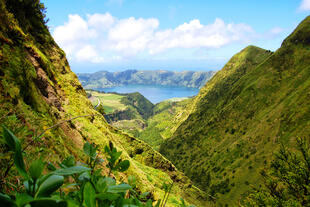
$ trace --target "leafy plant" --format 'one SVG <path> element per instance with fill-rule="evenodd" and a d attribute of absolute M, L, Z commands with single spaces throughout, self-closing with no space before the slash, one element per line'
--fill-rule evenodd
<path fill-rule="evenodd" d="M 127 170 L 129 168 L 130 164 L 128 160 L 125 160 L 119 159 L 122 153 L 121 150 L 119 153 L 115 147 L 114 148 L 112 141 L 111 143 L 110 141 L 109 146 L 105 146 L 105 152 L 107 153 L 109 157 L 107 158 L 108 162 L 107 166 L 110 170 L 109 175 L 112 171 L 116 171 L 123 172 Z"/>
<path fill-rule="evenodd" d="M 153 207 L 153 200 L 147 198 L 148 192 L 140 194 L 135 190 L 136 184 L 136 179 L 132 176 L 127 177 L 129 184 L 124 182 L 118 184 L 114 178 L 109 177 L 112 172 L 125 172 L 130 166 L 130 161 L 119 159 L 122 152 L 117 150 L 111 142 L 105 147 L 105 151 L 108 157 L 108 162 L 106 166 L 109 168 L 109 176 L 103 176 L 101 172 L 101 164 L 104 160 L 99 157 L 97 151 L 98 147 L 87 142 L 84 144 L 83 151 L 87 157 L 86 164 L 78 165 L 73 156 L 68 157 L 58 164 L 59 168 L 57 168 L 51 163 L 47 164 L 40 159 L 33 161 L 28 169 L 26 169 L 21 149 L 21 145 L 17 137 L 3 125 L 3 135 L 6 144 L 14 154 L 14 163 L 19 173 L 24 179 L 21 192 L 16 192 L 12 195 L 0 193 L 0 203 L 8 207 L 43 206 L 61 207 L 72 206 L 101 207 L 112 206 L 119 207 L 124 206 Z M 49 174 L 43 174 L 45 166 L 49 170 Z M 158 201 L 154 207 L 160 206 L 160 201 Z"/>

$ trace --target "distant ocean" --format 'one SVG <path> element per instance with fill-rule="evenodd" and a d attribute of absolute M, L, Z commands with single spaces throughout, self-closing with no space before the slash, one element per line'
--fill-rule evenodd
<path fill-rule="evenodd" d="M 119 86 L 108 88 L 100 88 L 95 90 L 97 90 L 107 92 L 127 93 L 138 92 L 140 93 L 154 104 L 155 104 L 168 99 L 175 98 L 188 97 L 197 95 L 199 91 L 199 89 L 195 88 L 181 87 L 173 86 L 169 86 L 147 85 L 125 85 L 123 86 Z"/>

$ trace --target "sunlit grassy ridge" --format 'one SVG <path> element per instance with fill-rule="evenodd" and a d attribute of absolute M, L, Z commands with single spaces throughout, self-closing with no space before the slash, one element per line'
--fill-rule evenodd
<path fill-rule="evenodd" d="M 273 153 L 281 143 L 292 148 L 296 137 L 303 137 L 309 139 L 310 125 L 310 101 L 309 97 L 310 81 L 310 17 L 307 17 L 283 43 L 281 47 L 274 53 L 252 46 L 246 48 L 232 58 L 206 85 L 192 103 L 190 116 L 180 126 L 173 135 L 171 139 L 166 140 L 161 146 L 160 151 L 169 159 L 180 168 L 201 187 L 216 197 L 218 205 L 233 204 L 237 205 L 240 197 L 250 189 L 252 185 L 259 186 L 261 181 L 258 171 L 270 161 Z"/>
<path fill-rule="evenodd" d="M 128 173 L 136 176 L 141 191 L 151 191 L 155 199 L 160 199 L 163 192 L 161 180 L 156 179 L 157 173 L 164 173 L 163 179 L 176 182 L 173 197 L 178 198 L 182 196 L 190 202 L 202 207 L 205 203 L 203 193 L 191 185 L 191 181 L 175 169 L 171 163 L 146 144 L 120 132 L 108 124 L 100 113 L 93 109 L 91 102 L 87 99 L 86 94 L 77 77 L 70 69 L 64 53 L 53 40 L 45 25 L 41 13 L 32 7 L 32 1 L 0 0 L 0 42 L 1 46 L 0 55 L 0 122 L 8 127 L 21 140 L 23 147 L 31 143 L 25 156 L 26 163 L 40 156 L 45 160 L 55 164 L 69 155 L 73 155 L 78 160 L 83 160 L 82 146 L 86 140 L 99 145 L 99 153 L 108 142 L 112 141 L 118 149 L 123 151 L 122 157 L 130 160 L 131 164 Z M 78 116 L 92 114 L 96 116 L 83 117 L 61 124 L 60 126 L 46 132 L 41 140 L 32 143 L 32 138 L 51 126 L 63 120 Z M 4 175 L 9 157 L 5 155 L 3 139 L 0 139 L 1 164 L 0 176 Z M 13 168 L 5 181 L 6 185 L 17 182 L 18 175 Z M 127 175 L 120 173 L 117 180 L 126 179 Z M 168 206 L 175 206 L 170 201 Z"/>

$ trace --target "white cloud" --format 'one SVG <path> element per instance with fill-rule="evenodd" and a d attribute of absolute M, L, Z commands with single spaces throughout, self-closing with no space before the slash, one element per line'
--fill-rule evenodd
<path fill-rule="evenodd" d="M 155 18 L 147 18 L 149 19 L 131 17 L 124 19 L 118 19 L 109 13 L 101 14 L 97 14 L 87 15 L 85 19 L 78 15 L 69 15 L 68 20 L 65 24 L 54 28 L 53 35 L 56 41 L 66 52 L 69 58 L 80 61 L 100 62 L 117 59 L 132 57 L 136 56 L 140 54 L 149 55 L 161 53 L 173 49 L 200 49 L 219 48 L 223 46 L 238 42 L 246 42 L 256 37 L 256 34 L 250 26 L 242 23 L 225 23 L 222 19 L 218 18 L 211 24 L 203 24 L 197 19 L 186 22 L 174 28 L 163 30 L 159 30 L 159 20 Z M 276 28 L 273 32 L 277 32 L 280 30 Z"/>
<path fill-rule="evenodd" d="M 299 8 L 301 11 L 309 11 L 310 9 L 310 0 L 302 0 L 301 4 Z"/>
<path fill-rule="evenodd" d="M 273 28 L 268 32 L 273 35 L 277 35 L 283 32 L 285 30 L 283 28 L 279 27 L 275 27 Z"/>
<path fill-rule="evenodd" d="M 95 63 L 104 62 L 104 58 L 99 56 L 98 55 L 96 51 L 93 47 L 94 46 L 88 45 L 83 46 L 83 47 L 76 51 L 75 58 L 79 61 L 83 62 L 85 61 L 89 61 Z"/>
<path fill-rule="evenodd" d="M 254 36 L 254 32 L 250 26 L 243 24 L 227 24 L 221 19 L 217 18 L 212 24 L 206 25 L 202 25 L 199 20 L 196 19 L 189 22 L 190 23 L 185 23 L 172 30 L 172 29 L 157 32 L 154 37 L 154 39 L 149 46 L 149 50 L 151 54 L 161 52 L 168 49 L 175 48 L 218 48 L 231 43 L 239 41 L 246 41 L 250 39 Z"/>
<path fill-rule="evenodd" d="M 130 17 L 131 18 L 121 20 L 112 28 L 108 32 L 108 40 L 110 47 L 110 49 L 118 51 L 127 56 L 134 55 L 141 51 L 145 50 L 148 44 L 153 40 L 154 30 L 158 28 L 159 22 L 158 20 L 153 18 L 147 19 L 137 19 Z"/>
<path fill-rule="evenodd" d="M 64 49 L 69 57 L 71 57 L 73 53 L 81 47 L 83 42 L 87 42 L 89 39 L 93 39 L 97 37 L 97 35 L 96 30 L 88 28 L 88 23 L 78 15 L 69 15 L 69 20 L 64 25 L 56 27 L 53 33 L 53 37 L 54 37 L 56 42 Z"/>
<path fill-rule="evenodd" d="M 87 15 L 87 17 L 88 21 L 87 21 L 89 26 L 92 27 L 93 27 L 99 30 L 105 29 L 109 29 L 114 23 L 116 20 L 110 13 L 100 14 L 96 13 L 92 15 Z"/>

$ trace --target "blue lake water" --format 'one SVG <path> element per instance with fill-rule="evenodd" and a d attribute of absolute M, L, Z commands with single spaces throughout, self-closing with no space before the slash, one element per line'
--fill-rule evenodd
<path fill-rule="evenodd" d="M 107 92 L 127 93 L 138 92 L 140 93 L 149 100 L 153 103 L 155 104 L 168 99 L 173 98 L 188 97 L 193 96 L 198 94 L 199 90 L 198 88 L 179 87 L 173 86 L 168 86 L 148 85 L 126 85 L 122 86 L 118 86 L 109 88 L 105 88 L 95 89 L 97 90 Z"/>

